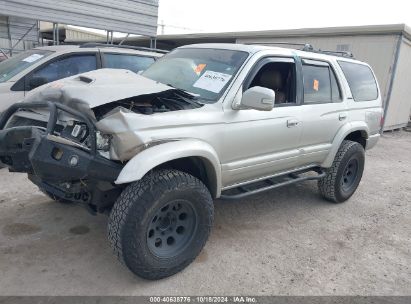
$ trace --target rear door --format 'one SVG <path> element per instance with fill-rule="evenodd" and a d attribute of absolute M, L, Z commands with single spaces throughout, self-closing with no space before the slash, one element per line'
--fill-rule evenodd
<path fill-rule="evenodd" d="M 333 140 L 339 129 L 349 121 L 347 109 L 346 98 L 343 94 L 342 85 L 338 78 L 334 68 L 331 62 L 316 60 L 306 58 L 302 60 L 302 65 L 304 96 L 304 100 L 301 107 L 302 133 L 300 144 L 301 157 L 298 162 L 300 164 L 311 164 L 315 165 L 321 163 L 326 157 L 332 146 Z"/>

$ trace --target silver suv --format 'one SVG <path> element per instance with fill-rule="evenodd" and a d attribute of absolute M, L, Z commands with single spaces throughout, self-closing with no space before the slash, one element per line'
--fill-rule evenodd
<path fill-rule="evenodd" d="M 213 198 L 238 199 L 278 187 L 307 180 L 317 180 L 320 192 L 325 199 L 335 203 L 342 203 L 351 197 L 359 185 L 364 167 L 364 150 L 372 148 L 378 140 L 382 117 L 380 91 L 372 69 L 367 64 L 345 56 L 333 56 L 317 52 L 258 46 L 230 44 L 205 44 L 181 47 L 166 55 L 140 75 L 128 71 L 103 69 L 58 81 L 36 90 L 25 103 L 15 104 L 4 113 L 0 121 L 0 160 L 14 172 L 27 172 L 30 180 L 55 201 L 81 203 L 94 212 L 109 212 L 108 237 L 117 256 L 132 272 L 146 279 L 159 279 L 175 274 L 191 263 L 202 249 L 209 235 L 213 220 Z"/>

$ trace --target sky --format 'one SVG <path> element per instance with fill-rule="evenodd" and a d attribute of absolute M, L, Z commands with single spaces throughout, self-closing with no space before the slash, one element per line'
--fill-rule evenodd
<path fill-rule="evenodd" d="M 388 0 L 384 1 L 376 0 L 291 0 L 271 1 L 265 0 L 159 0 L 158 34 L 178 34 L 220 32 L 308 28 L 319 27 L 347 26 L 404 23 L 411 27 L 411 2 L 407 0 Z M 123 37 L 127 34 L 115 33 L 115 37 Z M 98 33 L 105 34 L 103 30 L 91 30 Z"/>
<path fill-rule="evenodd" d="M 171 34 L 214 32 L 286 29 L 339 26 L 405 23 L 411 26 L 411 3 L 407 0 L 372 1 L 368 0 L 345 0 L 341 1 L 329 0 L 284 0 L 280 1 L 258 0 L 240 1 L 242 0 L 159 0 L 159 24 L 164 24 L 164 34 Z M 163 33 L 160 25 L 158 34 Z"/>

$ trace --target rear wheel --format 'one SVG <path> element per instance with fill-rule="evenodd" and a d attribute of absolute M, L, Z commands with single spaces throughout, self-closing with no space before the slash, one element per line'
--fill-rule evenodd
<path fill-rule="evenodd" d="M 210 193 L 204 184 L 196 178 L 186 173 L 174 170 L 163 170 L 150 173 L 141 180 L 129 185 L 123 192 L 115 204 L 110 215 L 108 227 L 108 238 L 118 258 L 134 273 L 143 278 L 153 280 L 170 276 L 182 270 L 192 262 L 203 248 L 208 238 L 213 220 L 213 203 Z"/>
<path fill-rule="evenodd" d="M 320 179 L 318 183 L 319 189 L 323 197 L 333 202 L 340 203 L 345 201 L 353 195 L 357 188 L 361 180 L 364 168 L 365 156 L 364 149 L 361 144 L 352 141 L 344 140 L 339 149 L 331 167 L 324 178 Z"/>

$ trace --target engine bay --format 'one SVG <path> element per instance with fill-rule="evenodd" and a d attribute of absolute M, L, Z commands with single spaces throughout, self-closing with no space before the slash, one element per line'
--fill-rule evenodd
<path fill-rule="evenodd" d="M 199 108 L 203 105 L 194 99 L 195 97 L 183 91 L 173 90 L 169 90 L 167 91 L 155 94 L 144 95 L 132 97 L 116 101 L 93 108 L 93 111 L 97 120 L 100 120 L 110 112 L 119 107 L 138 114 L 150 115 L 160 113 L 183 110 Z"/>

